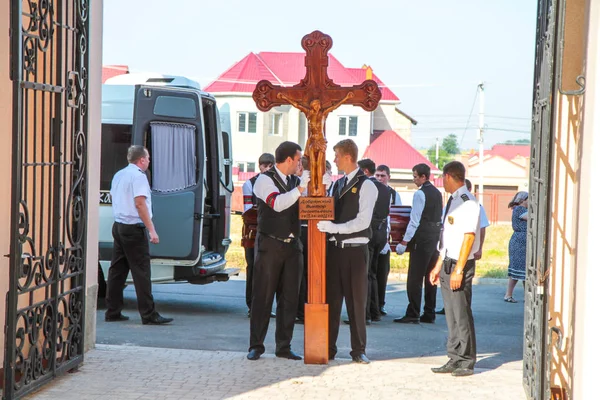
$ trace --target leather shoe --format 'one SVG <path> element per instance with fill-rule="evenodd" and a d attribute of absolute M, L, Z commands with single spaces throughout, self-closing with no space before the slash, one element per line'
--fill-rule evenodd
<path fill-rule="evenodd" d="M 295 322 L 295 324 L 304 324 L 304 319 L 302 318 L 296 317 Z"/>
<path fill-rule="evenodd" d="M 405 316 L 401 318 L 397 318 L 393 320 L 395 323 L 414 324 L 418 324 L 419 322 L 419 318 L 413 317 L 409 317 Z"/>
<path fill-rule="evenodd" d="M 435 312 L 435 314 L 441 315 L 445 315 L 445 308 L 443 308 L 440 310 Z"/>
<path fill-rule="evenodd" d="M 372 321 L 371 319 L 367 319 L 366 321 L 366 325 L 371 325 Z M 350 320 L 343 320 L 344 323 L 348 325 L 350 325 Z"/>
<path fill-rule="evenodd" d="M 381 307 L 380 310 L 380 314 L 384 316 L 388 315 L 387 314 L 387 312 L 385 308 L 383 307 Z"/>
<path fill-rule="evenodd" d="M 262 353 L 258 350 L 256 349 L 251 349 L 248 354 L 247 357 L 248 360 L 250 360 L 254 361 L 259 359 Z"/>
<path fill-rule="evenodd" d="M 373 316 L 372 318 L 372 322 L 380 322 L 381 320 L 381 316 Z"/>
<path fill-rule="evenodd" d="M 126 321 L 130 319 L 129 317 L 120 313 L 116 316 L 110 316 L 112 317 L 105 316 L 105 321 L 108 322 L 113 322 Z"/>
<path fill-rule="evenodd" d="M 149 317 L 147 318 L 142 318 L 142 324 L 147 325 L 147 324 L 152 325 L 160 325 L 169 323 L 173 321 L 173 318 L 169 318 L 163 317 L 158 313 L 156 312 Z"/>
<path fill-rule="evenodd" d="M 359 354 L 361 355 L 353 356 L 352 357 L 352 361 L 356 363 L 363 364 L 369 364 L 370 362 L 370 361 L 366 356 L 365 354 Z"/>
<path fill-rule="evenodd" d="M 280 358 L 284 358 L 292 360 L 302 360 L 302 357 L 297 354 L 291 350 L 288 351 L 280 353 L 275 353 L 276 357 Z"/>
<path fill-rule="evenodd" d="M 423 315 L 422 314 L 419 320 L 419 321 L 423 323 L 435 323 L 435 316 Z"/>
<path fill-rule="evenodd" d="M 448 361 L 446 364 L 441 367 L 437 367 L 431 368 L 432 372 L 437 373 L 451 373 L 458 369 L 452 362 L 453 361 Z"/>
<path fill-rule="evenodd" d="M 456 377 L 460 377 L 469 376 L 474 374 L 474 370 L 473 369 L 465 368 L 458 368 L 453 371 L 452 371 L 451 375 Z"/>

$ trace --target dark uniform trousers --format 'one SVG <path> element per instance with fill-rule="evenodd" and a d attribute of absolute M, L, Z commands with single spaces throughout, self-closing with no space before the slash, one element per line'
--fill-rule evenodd
<path fill-rule="evenodd" d="M 424 315 L 435 319 L 435 313 L 437 290 L 437 286 L 432 285 L 429 280 L 429 274 L 434 267 L 439 257 L 439 253 L 437 250 L 438 237 L 432 237 L 426 240 L 419 240 L 410 252 L 409 265 L 407 280 L 407 295 L 409 301 L 405 315 L 412 318 L 417 318 L 420 316 L 422 291 L 424 285 L 424 297 L 425 301 L 424 308 Z"/>
<path fill-rule="evenodd" d="M 472 283 L 475 272 L 475 260 L 468 260 L 463 271 L 463 282 L 460 290 L 452 291 L 450 288 L 450 275 L 456 264 L 456 260 L 446 259 L 440 275 L 440 280 L 445 310 L 445 314 L 448 330 L 447 352 L 450 359 L 456 367 L 462 368 L 473 369 L 476 361 L 476 340 L 473 316 L 471 307 L 472 293 Z"/>
<path fill-rule="evenodd" d="M 378 282 L 378 262 L 380 253 L 386 245 L 387 227 L 387 221 L 371 224 L 372 236 L 368 246 L 369 250 L 369 257 L 368 288 L 368 292 L 366 312 L 366 319 L 380 317 L 380 310 Z"/>
<path fill-rule="evenodd" d="M 385 303 L 385 296 L 387 287 L 387 283 L 390 270 L 390 263 L 391 251 L 386 252 L 388 253 L 383 254 L 379 254 L 378 259 L 377 271 L 378 303 L 380 310 L 384 307 Z"/>
<path fill-rule="evenodd" d="M 139 312 L 142 318 L 150 318 L 155 311 L 152 293 L 150 264 L 149 243 L 146 228 L 141 224 L 128 225 L 115 222 L 112 229 L 112 234 L 114 239 L 112 260 L 108 275 L 107 284 L 106 307 L 107 305 L 106 318 L 119 316 L 124 306 L 123 301 L 123 291 L 129 271 L 131 271 L 135 287 Z"/>
<path fill-rule="evenodd" d="M 367 245 L 356 247 L 339 248 L 330 243 L 327 249 L 327 258 L 326 295 L 329 306 L 329 358 L 333 357 L 338 353 L 336 344 L 339 332 L 340 319 L 343 301 L 345 298 L 350 324 L 351 348 L 350 356 L 365 354 L 366 342 L 366 313 L 367 293 L 367 273 L 369 257 L 369 253 Z"/>
<path fill-rule="evenodd" d="M 246 298 L 246 302 L 248 309 L 251 309 L 252 297 L 252 293 L 254 262 L 254 258 L 255 254 L 254 247 L 244 248 L 245 252 L 245 258 L 247 267 L 246 268 L 246 288 L 245 292 Z"/>
<path fill-rule="evenodd" d="M 275 339 L 276 343 L 276 354 L 289 351 L 292 338 L 297 308 L 299 288 L 302 271 L 302 244 L 296 239 L 288 244 L 263 234 L 259 232 L 255 242 L 255 251 L 250 329 L 250 345 L 249 350 L 255 349 L 262 353 L 265 351 L 264 342 L 267 333 L 274 296 L 277 295 L 276 321 Z"/>
<path fill-rule="evenodd" d="M 301 232 L 300 237 L 303 247 L 303 264 L 301 280 L 299 292 L 298 306 L 296 315 L 300 320 L 304 320 L 305 303 L 307 302 L 308 292 L 308 251 L 307 253 L 308 245 L 308 227 L 301 224 Z"/>

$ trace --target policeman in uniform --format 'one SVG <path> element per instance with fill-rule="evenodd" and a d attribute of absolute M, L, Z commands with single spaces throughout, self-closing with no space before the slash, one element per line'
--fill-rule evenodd
<path fill-rule="evenodd" d="M 465 167 L 459 161 L 452 161 L 443 167 L 443 182 L 445 191 L 450 194 L 443 218 L 443 227 L 438 247 L 441 252 L 435 267 L 430 274 L 430 282 L 434 285 L 441 284 L 442 293 L 444 301 L 448 331 L 447 352 L 450 359 L 443 367 L 432 368 L 433 373 L 450 373 L 454 376 L 467 376 L 472 375 L 476 359 L 476 341 L 474 324 L 471 306 L 472 292 L 472 282 L 475 272 L 475 260 L 474 255 L 479 248 L 480 236 L 480 208 L 476 199 L 467 189 L 465 185 Z"/>
<path fill-rule="evenodd" d="M 388 277 L 390 269 L 390 264 L 391 248 L 389 244 L 389 240 L 386 239 L 386 243 L 378 258 L 377 275 L 377 279 L 379 302 L 378 301 L 380 313 L 383 317 L 388 314 L 385 308 L 385 299 Z M 388 184 L 391 177 L 390 168 L 386 165 L 382 164 L 377 167 L 375 175 L 376 179 L 387 187 L 390 193 L 390 207 L 396 205 L 402 205 L 402 202 L 399 193 Z M 389 238 L 391 230 L 391 223 L 389 215 L 386 238 Z"/>
<path fill-rule="evenodd" d="M 403 254 L 409 245 L 411 249 L 407 282 L 408 305 L 405 316 L 393 320 L 398 323 L 433 323 L 435 319 L 435 312 L 437 288 L 429 282 L 429 274 L 434 267 L 439 257 L 437 249 L 441 227 L 443 200 L 440 192 L 429 180 L 431 170 L 427 164 L 422 163 L 414 166 L 412 170 L 414 183 L 420 188 L 414 193 L 410 220 L 403 240 L 397 245 L 396 250 L 398 254 Z M 423 314 L 420 315 L 423 284 L 425 288 L 425 301 Z"/>
<path fill-rule="evenodd" d="M 112 228 L 113 241 L 113 254 L 107 282 L 105 322 L 125 321 L 130 318 L 122 314 L 123 305 L 123 291 L 126 279 L 130 270 L 134 283 L 138 304 L 138 308 L 143 324 L 157 325 L 169 323 L 174 319 L 162 317 L 156 310 L 152 294 L 150 260 L 148 237 L 151 243 L 159 244 L 159 238 L 152 221 L 151 190 L 145 173 L 149 166 L 150 158 L 147 149 L 142 146 L 135 145 L 128 148 L 127 158 L 129 165 L 117 172 L 113 178 L 110 191 L 112 199 L 113 213 L 115 221 Z"/>
<path fill-rule="evenodd" d="M 376 170 L 376 164 L 370 159 L 363 159 L 358 162 L 359 167 L 363 172 L 374 184 L 378 190 L 378 194 L 374 209 L 371 224 L 372 237 L 369 243 L 369 257 L 368 290 L 366 317 L 367 326 L 372 321 L 381 321 L 381 317 L 379 300 L 377 274 L 378 260 L 381 252 L 387 243 L 388 233 L 387 229 L 390 206 L 390 193 L 388 187 L 377 180 L 374 175 Z"/>
<path fill-rule="evenodd" d="M 254 247 L 245 247 L 245 257 L 247 265 L 246 270 L 246 301 L 248 309 L 248 317 L 250 317 L 250 313 L 252 297 L 252 288 L 254 261 Z M 258 174 L 245 182 L 242 187 L 244 208 L 244 213 L 257 205 L 256 197 L 253 192 L 254 185 L 259 175 Z M 260 174 L 270 169 L 275 163 L 275 157 L 270 153 L 263 153 L 258 159 Z M 275 316 L 272 312 L 272 317 L 276 317 Z"/>
<path fill-rule="evenodd" d="M 291 350 L 291 343 L 297 308 L 300 281 L 302 272 L 302 246 L 299 240 L 300 230 L 298 200 L 310 180 L 308 170 L 300 179 L 295 175 L 300 163 L 301 147 L 295 143 L 287 141 L 279 144 L 275 154 L 276 166 L 258 176 L 253 189 L 258 201 L 258 232 L 255 243 L 256 253 L 254 263 L 253 290 L 250 323 L 250 344 L 247 359 L 258 360 L 265 350 L 264 343 L 268 328 L 270 315 L 275 294 L 277 294 L 276 325 L 276 356 L 296 360 L 303 359 Z"/>
<path fill-rule="evenodd" d="M 334 146 L 335 160 L 338 170 L 344 173 L 345 177 L 336 181 L 331 190 L 335 199 L 335 221 L 318 221 L 317 228 L 322 232 L 329 233 L 326 268 L 327 272 L 326 293 L 329 306 L 329 359 L 333 360 L 337 352 L 337 341 L 343 300 L 345 300 L 350 320 L 351 354 L 353 362 L 366 364 L 370 362 L 365 354 L 366 340 L 367 275 L 369 256 L 368 245 L 371 235 L 371 220 L 378 193 L 374 183 L 367 178 L 357 165 L 358 149 L 355 143 L 350 139 L 340 141 Z"/>

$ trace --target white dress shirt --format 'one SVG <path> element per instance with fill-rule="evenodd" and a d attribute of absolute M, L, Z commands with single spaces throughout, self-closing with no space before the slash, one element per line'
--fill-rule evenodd
<path fill-rule="evenodd" d="M 132 224 L 143 223 L 135 204 L 135 198 L 140 196 L 145 197 L 145 202 L 151 219 L 152 217 L 151 190 L 146 175 L 136 164 L 131 164 L 117 172 L 113 178 L 110 191 L 112 199 L 112 206 L 114 221 L 125 224 Z"/>
<path fill-rule="evenodd" d="M 362 185 L 359 194 L 359 210 L 357 216 L 353 219 L 344 223 L 335 223 L 336 227 L 341 234 L 348 234 L 361 231 L 370 227 L 373 211 L 378 195 L 378 191 L 374 183 L 367 178 Z M 343 240 L 343 243 L 368 243 L 369 239 L 366 237 L 357 237 Z M 347 175 L 347 184 L 353 179 L 360 169 L 358 168 Z M 335 240 L 335 234 L 329 239 L 331 240 Z"/>
<path fill-rule="evenodd" d="M 272 207 L 275 212 L 281 212 L 295 204 L 301 195 L 299 191 L 295 188 L 288 192 L 281 193 L 279 189 L 270 177 L 262 173 L 256 180 L 253 191 L 257 198 L 261 199 L 269 206 L 269 196 L 276 196 Z M 283 174 L 275 165 L 274 169 L 285 185 L 287 181 L 287 175 Z"/>
<path fill-rule="evenodd" d="M 242 188 L 243 198 L 243 208 L 244 212 L 251 208 L 252 208 L 253 204 L 252 202 L 253 192 L 252 181 L 249 179 L 243 184 Z"/>
<path fill-rule="evenodd" d="M 417 230 L 420 225 L 420 221 L 425 204 L 426 200 L 424 192 L 421 190 L 417 190 L 414 194 L 409 224 L 408 224 L 403 240 L 409 242 L 413 237 Z"/>
<path fill-rule="evenodd" d="M 479 204 L 474 196 L 467 190 L 466 186 L 462 186 L 451 195 L 453 199 L 449 210 L 446 216 L 443 228 L 443 248 L 439 248 L 441 257 L 446 256 L 458 261 L 465 234 L 470 233 L 475 233 L 475 239 L 468 258 L 469 260 L 474 258 L 474 253 L 478 251 L 480 240 L 480 209 Z M 463 200 L 462 196 L 468 196 L 468 201 Z"/>

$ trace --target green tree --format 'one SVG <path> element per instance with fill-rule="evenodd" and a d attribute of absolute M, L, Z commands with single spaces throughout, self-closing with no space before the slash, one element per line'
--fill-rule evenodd
<path fill-rule="evenodd" d="M 427 152 L 427 156 L 430 161 L 439 168 L 441 168 L 449 162 L 454 160 L 456 154 L 460 154 L 460 149 L 458 143 L 457 136 L 454 134 L 450 134 L 444 138 L 440 147 L 439 152 L 439 159 L 436 165 L 436 146 L 434 145 L 429 148 Z"/>
<path fill-rule="evenodd" d="M 449 135 L 443 139 L 442 145 L 441 147 L 449 154 L 453 155 L 460 154 L 460 150 L 457 137 L 455 134 L 451 134 Z"/>

